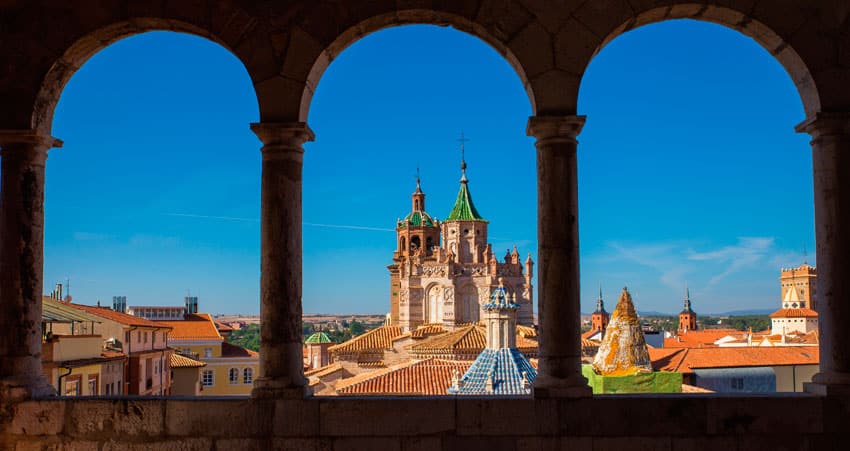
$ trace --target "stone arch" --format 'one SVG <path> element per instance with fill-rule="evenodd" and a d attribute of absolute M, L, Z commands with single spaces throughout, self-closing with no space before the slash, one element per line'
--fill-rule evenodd
<path fill-rule="evenodd" d="M 245 59 L 226 41 L 207 29 L 191 23 L 167 18 L 137 18 L 129 20 L 117 22 L 92 31 L 76 40 L 53 62 L 42 81 L 33 103 L 31 119 L 31 128 L 45 134 L 51 133 L 54 112 L 65 86 L 74 74 L 95 54 L 122 39 L 152 31 L 168 31 L 188 34 L 204 38 L 219 45 L 235 56 L 243 65 L 252 79 L 256 76 L 245 63 Z"/>
<path fill-rule="evenodd" d="M 737 31 L 753 39 L 773 56 L 783 67 L 790 76 L 798 91 L 806 116 L 810 116 L 822 108 L 820 96 L 811 72 L 800 53 L 785 39 L 779 33 L 751 14 L 726 7 L 691 1 L 677 4 L 653 8 L 619 18 L 620 23 L 606 30 L 600 35 L 605 37 L 595 45 L 576 46 L 572 53 L 585 53 L 577 58 L 586 60 L 582 72 L 583 73 L 594 56 L 600 52 L 606 45 L 622 34 L 639 27 L 670 20 L 681 19 L 689 19 L 716 23 Z M 612 14 L 612 20 L 617 20 L 617 14 Z M 776 18 L 775 23 L 783 23 Z M 776 14 L 778 9 L 769 12 Z"/>
<path fill-rule="evenodd" d="M 497 51 L 513 67 L 529 98 L 532 114 L 536 114 L 536 99 L 529 78 L 540 64 L 536 60 L 547 59 L 546 55 L 536 51 L 528 38 L 522 34 L 537 21 L 519 2 L 507 1 L 502 8 L 523 11 L 519 24 L 514 23 L 509 25 L 500 23 L 518 18 L 485 17 L 480 13 L 476 16 L 473 11 L 450 11 L 450 6 L 436 6 L 432 9 L 415 9 L 397 10 L 395 4 L 388 11 L 378 12 L 352 23 L 336 24 L 342 32 L 332 34 L 323 46 L 306 27 L 290 34 L 291 41 L 297 38 L 301 44 L 297 64 L 284 63 L 285 68 L 297 66 L 299 71 L 288 72 L 284 70 L 283 79 L 302 81 L 301 91 L 290 94 L 298 98 L 286 98 L 287 102 L 297 102 L 297 121 L 307 122 L 312 97 L 323 74 L 333 60 L 348 47 L 367 35 L 385 29 L 403 25 L 425 24 L 451 27 L 479 38 Z M 510 41 L 522 38 L 521 46 L 518 51 L 510 47 Z M 455 9 L 471 10 L 464 5 Z M 311 56 L 303 56 L 304 52 L 312 52 Z"/>

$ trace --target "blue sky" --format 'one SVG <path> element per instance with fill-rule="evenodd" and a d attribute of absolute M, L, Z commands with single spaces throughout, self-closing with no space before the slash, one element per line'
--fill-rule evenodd
<path fill-rule="evenodd" d="M 594 58 L 581 84 L 579 112 L 589 117 L 580 138 L 579 161 L 582 311 L 591 310 L 600 283 L 611 308 L 621 286 L 628 285 L 640 310 L 678 311 L 686 282 L 697 312 L 777 307 L 779 267 L 802 263 L 804 248 L 815 262 L 809 138 L 792 130 L 804 117 L 797 91 L 781 66 L 751 39 L 717 25 L 678 20 L 641 28 L 618 37 Z M 255 313 L 259 311 L 259 244 L 260 144 L 247 125 L 258 120 L 256 99 L 246 70 L 225 48 L 193 36 L 158 31 L 122 40 L 92 57 L 68 83 L 55 113 L 54 134 L 66 144 L 49 155 L 46 201 L 45 290 L 70 276 L 72 294 L 79 303 L 110 302 L 113 295 L 127 295 L 129 304 L 180 305 L 187 290 L 200 297 L 201 309 L 217 313 Z M 416 167 L 420 167 L 429 212 L 444 219 L 458 190 L 460 130 L 472 140 L 466 145 L 470 187 L 479 211 L 491 222 L 490 236 L 498 255 L 513 244 L 536 257 L 536 190 L 533 140 L 524 135 L 531 106 L 518 78 L 504 59 L 482 41 L 450 28 L 407 26 L 370 34 L 342 53 L 325 72 L 312 102 L 309 121 L 318 138 L 306 146 L 304 173 L 304 308 L 305 312 L 380 313 L 388 311 L 388 273 L 396 219 L 408 212 Z"/>

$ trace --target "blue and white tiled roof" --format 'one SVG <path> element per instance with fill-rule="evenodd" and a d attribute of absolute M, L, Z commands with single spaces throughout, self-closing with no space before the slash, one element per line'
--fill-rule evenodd
<path fill-rule="evenodd" d="M 486 349 L 480 354 L 460 380 L 448 389 L 448 394 L 471 395 L 527 395 L 531 393 L 531 384 L 538 373 L 524 355 L 516 349 L 501 348 L 503 349 Z"/>
<path fill-rule="evenodd" d="M 484 304 L 483 309 L 490 309 L 507 308 L 518 309 L 519 305 L 513 302 L 506 288 L 500 284 L 493 292 L 488 303 Z"/>

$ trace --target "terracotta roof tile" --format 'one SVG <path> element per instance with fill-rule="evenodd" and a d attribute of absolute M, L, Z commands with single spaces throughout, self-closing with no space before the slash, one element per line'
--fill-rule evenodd
<path fill-rule="evenodd" d="M 654 370 L 665 371 L 674 371 L 684 373 L 691 373 L 695 369 L 765 366 L 800 365 L 815 365 L 819 363 L 819 348 L 814 346 L 773 347 L 758 346 L 754 347 L 723 347 L 676 349 L 649 349 Z"/>
<path fill-rule="evenodd" d="M 388 326 L 384 325 L 367 332 L 337 345 L 328 348 L 329 352 L 336 354 L 342 354 L 357 353 L 367 351 L 375 351 L 380 352 L 393 349 L 393 340 L 402 335 L 402 329 L 398 326 Z"/>
<path fill-rule="evenodd" d="M 704 329 L 685 332 L 677 336 L 664 339 L 664 348 L 692 348 L 716 346 L 714 342 L 727 336 L 739 338 L 744 336 L 747 332 L 734 329 Z"/>
<path fill-rule="evenodd" d="M 469 354 L 477 356 L 486 347 L 486 331 L 484 326 L 479 324 L 472 324 L 458 328 L 451 332 L 429 338 L 419 343 L 408 346 L 409 351 L 420 356 L 434 354 Z M 524 353 L 537 354 L 538 344 L 536 340 L 524 337 L 518 334 L 516 340 L 517 348 Z"/>
<path fill-rule="evenodd" d="M 190 358 L 175 352 L 170 355 L 170 364 L 171 368 L 199 368 L 207 365 L 206 363 L 201 361 Z"/>
<path fill-rule="evenodd" d="M 336 372 L 344 369 L 342 365 L 338 363 L 334 363 L 326 366 L 307 371 L 303 374 L 307 377 L 313 377 L 320 378 L 332 374 Z"/>
<path fill-rule="evenodd" d="M 257 357 L 260 355 L 256 352 L 227 342 L 222 342 L 222 357 L 234 358 L 235 357 Z"/>
<path fill-rule="evenodd" d="M 169 340 L 178 341 L 208 341 L 223 340 L 216 327 L 214 322 L 209 314 L 188 314 L 184 316 L 184 320 L 166 321 L 156 321 L 155 324 L 162 324 L 174 328 L 168 335 Z"/>
<path fill-rule="evenodd" d="M 140 327 L 163 328 L 170 327 L 168 326 L 139 317 L 115 311 L 109 308 L 74 304 L 66 304 L 91 314 L 123 325 Z"/>
<path fill-rule="evenodd" d="M 768 316 L 771 318 L 799 318 L 803 317 L 808 318 L 818 318 L 818 313 L 812 309 L 804 308 L 791 308 L 789 309 L 780 309 Z"/>
<path fill-rule="evenodd" d="M 353 380 L 345 380 L 338 383 L 336 391 L 341 395 L 446 395 L 448 389 L 451 384 L 452 373 L 456 370 L 461 374 L 465 373 L 471 362 L 439 360 L 433 358 L 420 361 L 413 361 L 384 370 L 366 374 Z"/>
<path fill-rule="evenodd" d="M 416 339 L 424 338 L 433 335 L 447 332 L 444 328 L 442 324 L 425 324 L 417 327 L 417 329 L 411 332 L 411 337 Z"/>

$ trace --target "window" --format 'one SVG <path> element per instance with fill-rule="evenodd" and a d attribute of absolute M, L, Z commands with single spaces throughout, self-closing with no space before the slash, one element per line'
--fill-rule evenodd
<path fill-rule="evenodd" d="M 253 383 L 253 369 L 251 368 L 245 368 L 243 372 L 243 383 L 245 384 L 249 384 Z"/>
<path fill-rule="evenodd" d="M 737 378 L 737 377 L 731 379 L 731 385 L 732 389 L 737 390 L 743 390 L 744 388 L 744 379 L 742 378 Z"/>
<path fill-rule="evenodd" d="M 213 386 L 214 384 L 214 371 L 212 370 L 205 370 L 202 374 L 202 385 L 205 386 Z"/>
<path fill-rule="evenodd" d="M 98 387 L 98 376 L 96 375 L 89 375 L 88 380 L 88 395 L 93 396 L 95 396 L 99 394 Z"/>
<path fill-rule="evenodd" d="M 148 341 L 148 332 L 144 332 L 143 337 L 143 338 L 144 341 L 142 342 L 147 343 Z"/>
<path fill-rule="evenodd" d="M 239 370 L 236 368 L 230 368 L 229 371 L 229 383 L 232 384 L 236 384 L 238 383 L 239 375 Z"/>
<path fill-rule="evenodd" d="M 205 348 L 204 353 L 205 358 L 211 358 L 212 356 L 212 348 Z"/>
<path fill-rule="evenodd" d="M 137 331 L 137 341 L 140 342 L 142 341 L 141 331 Z"/>

